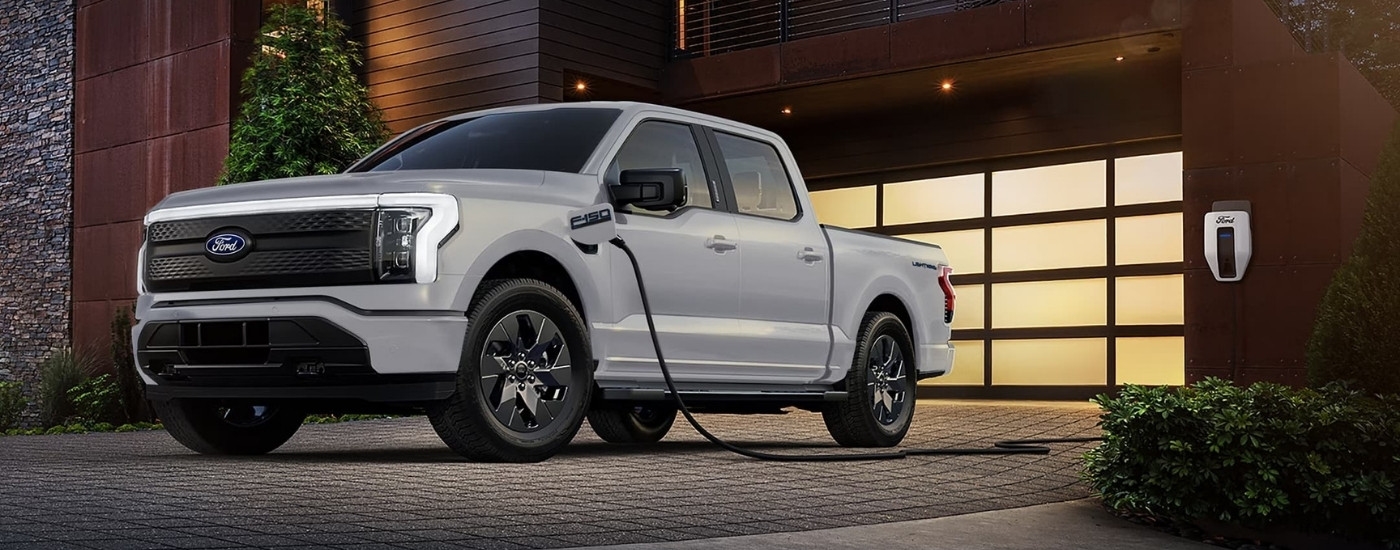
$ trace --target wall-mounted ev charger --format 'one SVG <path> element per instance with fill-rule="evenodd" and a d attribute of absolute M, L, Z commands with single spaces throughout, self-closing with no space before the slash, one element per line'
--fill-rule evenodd
<path fill-rule="evenodd" d="M 1216 280 L 1223 282 L 1233 282 L 1240 281 L 1244 275 L 1252 255 L 1252 238 L 1250 222 L 1251 206 L 1249 201 L 1216 201 L 1204 218 L 1204 245 L 1206 260 Z"/>

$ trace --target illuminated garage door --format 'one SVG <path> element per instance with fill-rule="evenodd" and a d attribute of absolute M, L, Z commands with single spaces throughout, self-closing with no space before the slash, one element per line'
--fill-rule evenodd
<path fill-rule="evenodd" d="M 1117 157 L 1107 154 L 1050 164 L 1029 159 L 1001 162 L 986 169 L 943 169 L 926 178 L 916 173 L 871 175 L 813 184 L 817 188 L 840 186 L 811 194 L 821 222 L 941 244 L 955 269 L 954 282 L 958 297 L 953 339 L 958 351 L 953 375 L 922 382 L 927 385 L 982 386 L 1102 386 L 1128 383 L 1180 385 L 1184 382 L 1183 303 L 1182 157 L 1180 151 Z"/>

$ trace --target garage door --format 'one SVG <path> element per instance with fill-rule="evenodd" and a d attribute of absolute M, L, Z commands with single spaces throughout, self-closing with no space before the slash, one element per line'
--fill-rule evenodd
<path fill-rule="evenodd" d="M 929 178 L 907 173 L 844 178 L 833 188 L 830 182 L 815 182 L 812 198 L 821 222 L 940 244 L 954 265 L 958 307 L 953 329 L 958 358 L 952 375 L 924 381 L 926 385 L 1036 388 L 1055 386 L 1101 387 L 1128 383 L 1180 385 L 1184 382 L 1183 305 L 1182 155 L 1179 151 L 1115 156 L 1111 151 L 1067 161 L 1023 158 L 964 168 L 940 168 Z"/>

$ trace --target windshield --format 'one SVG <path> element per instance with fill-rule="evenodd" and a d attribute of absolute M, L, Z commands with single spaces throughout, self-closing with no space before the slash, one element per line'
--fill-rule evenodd
<path fill-rule="evenodd" d="M 448 121 L 430 127 L 369 159 L 358 171 L 435 170 L 442 169 L 515 169 L 569 172 L 579 172 L 606 132 L 620 114 L 620 110 L 595 108 L 558 108 L 545 110 L 494 114 L 469 119 Z"/>

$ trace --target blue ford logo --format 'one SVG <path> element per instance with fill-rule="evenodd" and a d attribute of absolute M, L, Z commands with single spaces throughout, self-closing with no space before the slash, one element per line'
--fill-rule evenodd
<path fill-rule="evenodd" d="M 238 254 L 244 250 L 248 244 L 248 240 L 242 236 L 231 233 L 221 233 L 213 236 L 207 239 L 205 247 L 207 252 L 216 256 L 232 256 Z"/>

